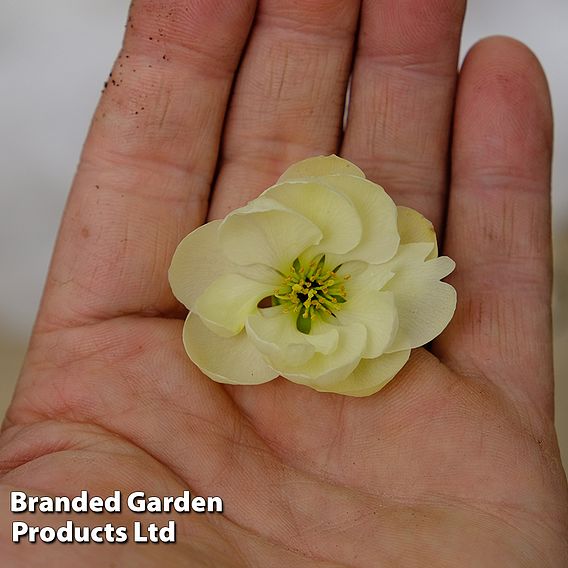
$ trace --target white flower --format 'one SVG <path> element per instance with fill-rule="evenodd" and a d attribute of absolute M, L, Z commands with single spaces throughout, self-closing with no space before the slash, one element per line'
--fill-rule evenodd
<path fill-rule="evenodd" d="M 183 338 L 187 354 L 205 374 L 216 381 L 232 384 L 260 384 L 280 376 L 318 390 L 357 396 L 368 396 L 383 387 L 407 362 L 411 349 L 431 341 L 445 328 L 455 311 L 456 293 L 452 286 L 439 280 L 451 272 L 456 264 L 448 257 L 438 257 L 434 226 L 415 210 L 396 206 L 381 187 L 366 179 L 362 171 L 353 164 L 336 156 L 310 158 L 291 166 L 276 183 L 255 200 L 229 214 L 224 220 L 211 222 L 190 233 L 177 248 L 168 274 L 174 295 L 191 310 L 184 327 Z"/>

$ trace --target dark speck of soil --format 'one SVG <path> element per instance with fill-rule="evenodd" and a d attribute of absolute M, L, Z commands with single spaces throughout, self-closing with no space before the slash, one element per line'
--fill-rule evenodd
<path fill-rule="evenodd" d="M 81 236 L 84 238 L 88 238 L 90 234 L 90 232 L 88 228 L 87 227 L 83 227 L 81 230 Z"/>

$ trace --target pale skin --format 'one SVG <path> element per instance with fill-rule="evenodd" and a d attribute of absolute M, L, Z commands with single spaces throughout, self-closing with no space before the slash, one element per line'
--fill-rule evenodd
<path fill-rule="evenodd" d="M 0 440 L 2 499 L 0 555 L 11 565 L 134 565 L 356 567 L 397 566 L 559 567 L 568 564 L 568 494 L 554 430 L 550 316 L 551 276 L 549 198 L 552 125 L 550 102 L 543 70 L 524 45 L 506 38 L 485 39 L 471 50 L 458 76 L 457 61 L 464 2 L 443 0 L 314 1 L 250 0 L 138 0 L 132 7 L 123 49 L 97 109 L 66 209 L 30 349 Z M 190 230 L 247 202 L 269 186 L 290 163 L 312 155 L 337 153 L 356 163 L 400 204 L 414 207 L 432 220 L 443 239 L 442 251 L 458 263 L 450 281 L 458 291 L 458 308 L 452 323 L 429 349 L 417 349 L 399 376 L 375 396 L 361 399 L 322 394 L 280 379 L 261 386 L 224 387 L 204 377 L 187 358 L 180 339 L 185 311 L 168 289 L 167 270 L 175 246 Z M 178 495 L 186 488 L 199 495 L 220 495 L 226 504 L 224 515 L 177 515 L 178 545 L 16 546 L 10 543 L 11 523 L 7 500 L 12 488 L 36 494 L 77 495 L 82 488 L 99 495 L 139 490 L 158 495 Z M 133 517 L 75 516 L 76 524 L 130 524 Z M 352 73 L 350 113 L 345 133 L 341 135 L 345 89 Z"/>

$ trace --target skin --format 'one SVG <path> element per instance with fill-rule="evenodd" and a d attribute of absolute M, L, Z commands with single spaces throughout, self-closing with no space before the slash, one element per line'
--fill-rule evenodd
<path fill-rule="evenodd" d="M 485 39 L 471 49 L 458 76 L 457 61 L 464 3 L 452 0 L 311 0 L 262 0 L 257 7 L 252 0 L 137 0 L 131 9 L 124 44 L 94 118 L 67 206 L 28 356 L 0 440 L 2 499 L 0 554 L 10 566 L 136 565 L 354 567 L 399 566 L 560 567 L 568 564 L 568 494 L 554 430 L 550 311 L 551 270 L 549 201 L 552 119 L 545 75 L 533 54 L 519 42 L 504 38 Z M 258 387 L 226 387 L 208 380 L 189 361 L 180 342 L 184 311 L 169 291 L 166 273 L 174 248 L 186 233 L 259 195 L 292 162 L 308 156 L 336 152 L 356 163 L 400 204 L 416 208 L 432 220 L 443 239 L 442 251 L 456 260 L 458 267 L 449 280 L 459 292 L 455 319 L 429 350 L 417 349 L 398 377 L 377 395 L 362 399 L 320 394 L 280 379 Z M 83 489 L 106 497 L 116 489 L 174 496 L 189 488 L 196 495 L 221 495 L 225 504 L 224 515 L 176 515 L 178 545 L 12 545 L 10 521 L 27 517 L 7 514 L 10 489 L 71 497 Z M 75 516 L 77 525 L 130 525 L 133 519 L 164 524 L 169 516 Z M 349 74 L 353 74 L 348 125 L 341 135 L 344 96 Z M 28 522 L 41 526 L 67 519 L 35 515 Z"/>

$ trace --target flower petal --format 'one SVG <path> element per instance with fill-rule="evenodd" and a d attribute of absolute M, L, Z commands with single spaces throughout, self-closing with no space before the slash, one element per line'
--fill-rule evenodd
<path fill-rule="evenodd" d="M 433 251 L 428 255 L 427 260 L 438 257 L 437 243 L 435 230 L 431 222 L 418 212 L 410 208 L 402 206 L 397 207 L 398 212 L 397 225 L 400 238 L 400 244 L 421 243 L 434 243 Z"/>
<path fill-rule="evenodd" d="M 259 384 L 267 382 L 277 377 L 278 373 L 269 367 L 265 360 L 249 339 L 244 331 L 238 335 L 228 338 L 220 337 L 208 329 L 201 321 L 198 315 L 191 313 L 186 320 L 183 331 L 183 339 L 185 348 L 189 356 L 205 375 L 218 382 L 230 384 Z"/>
<path fill-rule="evenodd" d="M 278 184 L 285 181 L 305 180 L 307 178 L 331 175 L 350 175 L 365 178 L 365 174 L 354 164 L 346 160 L 335 155 L 323 156 L 311 157 L 291 165 L 278 180 Z"/>
<path fill-rule="evenodd" d="M 377 358 L 371 359 L 363 359 L 351 374 L 343 381 L 318 390 L 325 392 L 332 392 L 349 396 L 362 397 L 372 395 L 381 389 L 392 380 L 409 359 L 410 353 L 410 349 L 406 349 L 395 353 L 385 354 Z"/>
<path fill-rule="evenodd" d="M 259 301 L 272 294 L 273 288 L 265 283 L 260 283 L 238 274 L 225 274 L 218 278 L 198 297 L 193 310 L 212 331 L 219 335 L 227 337 L 238 334 L 243 328 L 247 317 L 258 310 L 257 305 Z"/>
<path fill-rule="evenodd" d="M 337 348 L 334 352 L 329 354 L 317 353 L 307 362 L 301 366 L 283 365 L 275 368 L 286 378 L 294 382 L 316 388 L 322 388 L 335 383 L 341 381 L 350 374 L 360 361 L 362 353 L 365 347 L 367 334 L 365 326 L 357 323 L 353 323 L 348 326 L 335 326 L 339 334 Z"/>
<path fill-rule="evenodd" d="M 323 237 L 319 243 L 310 249 L 310 254 L 327 253 L 333 252 L 339 254 L 346 253 L 358 245 L 362 234 L 362 228 L 358 213 L 349 198 L 326 185 L 310 180 L 303 182 L 291 182 L 281 183 L 271 187 L 263 193 L 260 199 L 271 198 L 288 208 L 297 212 L 314 223 L 322 231 Z"/>
<path fill-rule="evenodd" d="M 240 265 L 263 264 L 282 271 L 287 271 L 295 259 L 308 247 L 319 243 L 323 236 L 321 230 L 312 222 L 300 214 L 269 198 L 259 198 L 229 214 L 221 224 L 219 230 L 220 243 L 224 254 L 235 263 Z"/>
<path fill-rule="evenodd" d="M 348 261 L 340 266 L 335 273 L 345 280 L 345 286 L 349 296 L 371 290 L 381 290 L 394 274 L 390 269 L 388 263 L 378 265 L 370 264 L 360 261 Z"/>
<path fill-rule="evenodd" d="M 342 257 L 337 259 L 337 263 L 349 260 L 361 260 L 376 264 L 385 262 L 392 258 L 396 252 L 399 245 L 399 237 L 397 229 L 397 208 L 393 201 L 380 186 L 368 180 L 353 176 L 328 176 L 317 180 L 328 185 L 348 198 L 353 204 L 360 218 L 363 232 L 359 244 Z"/>
<path fill-rule="evenodd" d="M 398 328 L 398 317 L 392 292 L 383 292 L 376 289 L 370 289 L 348 296 L 348 301 L 341 305 L 341 310 L 335 314 L 341 324 L 348 325 L 354 322 L 362 324 L 367 328 L 367 342 L 362 354 L 363 358 L 374 358 L 383 354 L 393 340 Z"/>
<path fill-rule="evenodd" d="M 257 281 L 267 283 L 272 287 L 276 286 L 281 282 L 282 276 L 267 266 L 259 264 L 247 266 L 239 266 L 231 262 L 223 253 L 220 246 L 218 232 L 222 221 L 216 220 L 200 227 L 185 237 L 178 246 L 171 261 L 168 276 L 171 288 L 177 299 L 190 309 L 195 305 L 197 299 L 214 280 L 227 273 L 237 273 Z"/>
<path fill-rule="evenodd" d="M 393 292 L 399 319 L 399 330 L 392 344 L 386 352 L 394 352 L 404 349 L 418 347 L 427 343 L 440 334 L 448 324 L 454 314 L 456 303 L 456 291 L 452 286 L 439 280 L 449 274 L 455 267 L 454 261 L 447 257 L 441 257 L 421 263 L 413 263 L 400 266 L 395 275 L 386 285 L 384 290 L 389 290 Z M 407 247 L 412 247 L 417 245 L 403 245 Z"/>
<path fill-rule="evenodd" d="M 297 366 L 302 365 L 312 358 L 316 352 L 328 354 L 336 350 L 339 335 L 335 327 L 330 325 L 321 326 L 315 325 L 309 334 L 300 333 L 296 326 L 297 314 L 290 312 L 285 314 L 281 305 L 264 309 L 258 313 L 251 315 L 246 322 L 247 333 L 256 346 L 268 359 L 275 368 L 286 366 Z"/>
<path fill-rule="evenodd" d="M 396 273 L 410 266 L 418 265 L 418 266 L 423 264 L 431 253 L 433 249 L 433 243 L 424 243 L 413 243 L 400 245 L 395 256 L 388 262 L 382 265 L 382 269 L 394 273 Z"/>
<path fill-rule="evenodd" d="M 222 253 L 218 240 L 218 231 L 221 221 L 216 220 L 200 227 L 185 237 L 178 246 L 172 259 L 168 274 L 170 284 L 173 292 L 177 299 L 189 308 L 194 305 L 197 298 L 213 281 L 224 273 L 231 271 L 231 263 Z"/>

